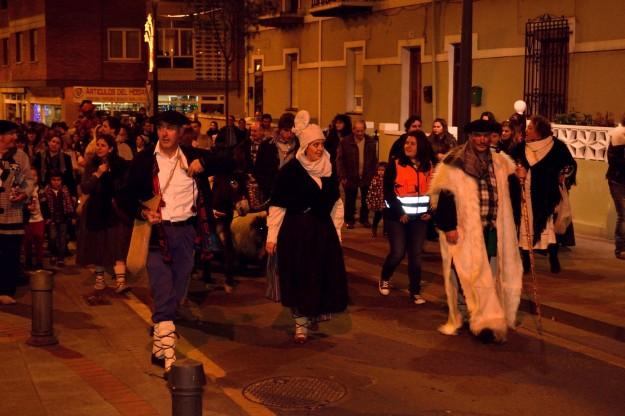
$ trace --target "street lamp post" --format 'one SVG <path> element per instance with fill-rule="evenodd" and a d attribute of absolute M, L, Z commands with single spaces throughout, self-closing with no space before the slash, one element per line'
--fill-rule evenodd
<path fill-rule="evenodd" d="M 159 91 L 158 84 L 158 63 L 157 56 L 159 36 L 158 35 L 158 14 L 157 16 L 158 8 L 158 0 L 152 0 L 153 31 L 153 40 L 154 46 L 152 50 L 152 58 L 154 63 L 152 75 L 152 88 L 153 94 L 152 98 L 153 102 L 152 101 L 153 114 L 154 116 L 158 114 L 158 95 Z"/>
<path fill-rule="evenodd" d="M 158 0 L 151 0 L 150 6 L 151 12 L 148 13 L 145 25 L 144 41 L 148 44 L 148 80 L 146 84 L 150 84 L 150 75 L 151 73 L 152 111 L 152 116 L 156 115 L 158 112 L 158 67 L 157 63 L 158 39 L 157 22 Z"/>

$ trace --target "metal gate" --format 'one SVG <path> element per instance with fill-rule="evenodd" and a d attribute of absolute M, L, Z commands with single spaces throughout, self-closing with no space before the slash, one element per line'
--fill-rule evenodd
<path fill-rule="evenodd" d="M 527 111 L 529 115 L 542 115 L 552 120 L 555 115 L 567 112 L 567 98 L 569 63 L 569 40 L 570 32 L 568 21 L 565 17 L 557 18 L 547 15 L 526 22 L 525 59 L 524 82 L 524 99 L 527 104 Z"/>

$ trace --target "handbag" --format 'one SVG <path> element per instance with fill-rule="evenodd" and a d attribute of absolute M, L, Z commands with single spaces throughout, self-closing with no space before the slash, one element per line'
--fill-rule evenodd
<path fill-rule="evenodd" d="M 152 228 L 152 224 L 144 220 L 135 219 L 132 232 L 126 263 L 126 267 L 130 273 L 136 275 L 145 269 L 146 265 L 150 239 Z M 143 205 L 147 208 L 156 212 L 161 200 L 161 195 L 156 195 L 149 200 L 144 202 Z"/>
<path fill-rule="evenodd" d="M 554 211 L 555 217 L 554 225 L 554 229 L 555 233 L 560 235 L 565 233 L 567 229 L 572 222 L 572 213 L 571 209 L 568 195 L 568 191 L 565 185 L 561 184 L 559 188 L 561 196 L 561 201 L 556 207 Z"/>

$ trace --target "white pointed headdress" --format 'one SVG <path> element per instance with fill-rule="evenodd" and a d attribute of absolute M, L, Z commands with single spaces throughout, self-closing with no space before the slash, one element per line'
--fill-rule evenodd
<path fill-rule="evenodd" d="M 293 132 L 298 138 L 300 146 L 296 154 L 296 158 L 310 175 L 316 177 L 329 177 L 332 173 L 332 167 L 329 153 L 325 149 L 321 159 L 311 162 L 305 155 L 306 150 L 310 144 L 316 141 L 321 140 L 326 140 L 322 130 L 318 125 L 310 123 L 310 116 L 307 111 L 301 110 L 295 116 Z"/>
<path fill-rule="evenodd" d="M 296 114 L 292 131 L 299 139 L 300 148 L 305 150 L 309 144 L 317 140 L 325 140 L 325 137 L 321 129 L 318 125 L 310 123 L 310 114 L 305 110 L 301 110 Z"/>

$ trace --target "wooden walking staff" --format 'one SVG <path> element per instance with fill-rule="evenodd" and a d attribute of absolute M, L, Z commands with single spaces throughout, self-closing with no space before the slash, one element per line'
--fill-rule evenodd
<path fill-rule="evenodd" d="M 540 335 L 542 335 L 542 317 L 539 299 L 538 297 L 537 280 L 535 269 L 535 262 L 533 246 L 533 242 L 530 223 L 528 206 L 527 203 L 525 183 L 526 178 L 520 178 L 522 198 L 522 215 L 524 219 L 524 224 L 526 233 L 528 249 L 529 249 L 530 267 L 532 280 L 534 305 L 535 305 L 537 317 L 537 330 Z"/>

